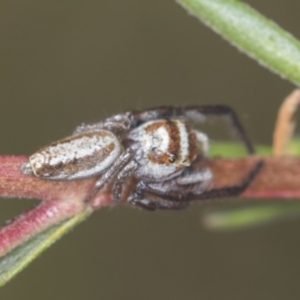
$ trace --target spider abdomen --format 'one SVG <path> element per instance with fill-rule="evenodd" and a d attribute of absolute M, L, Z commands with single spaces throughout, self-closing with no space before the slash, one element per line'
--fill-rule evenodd
<path fill-rule="evenodd" d="M 25 173 L 31 173 L 38 177 L 50 179 L 70 179 L 83 178 L 96 175 L 101 173 L 106 169 L 111 166 L 120 154 L 122 149 L 120 143 L 115 135 L 111 132 L 104 130 L 98 130 L 100 131 L 88 132 L 74 135 L 58 141 L 42 148 L 32 155 L 30 157 L 28 163 L 23 165 L 22 170 Z"/>

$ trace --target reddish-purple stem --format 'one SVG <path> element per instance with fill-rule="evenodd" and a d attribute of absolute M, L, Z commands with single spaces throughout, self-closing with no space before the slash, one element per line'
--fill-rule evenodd
<path fill-rule="evenodd" d="M 78 202 L 73 203 L 70 201 L 62 201 L 50 200 L 48 201 L 44 201 L 42 202 L 34 208 L 28 211 L 21 214 L 15 219 L 0 229 L 0 256 L 2 256 L 13 248 L 29 238 L 53 225 L 58 223 L 67 218 L 75 215 L 83 210 L 83 205 L 78 205 Z"/>
<path fill-rule="evenodd" d="M 29 238 L 46 229 L 54 225 L 87 209 L 87 205 L 82 201 L 86 196 L 93 186 L 95 179 L 82 180 L 78 181 L 56 181 L 42 180 L 32 176 L 26 176 L 20 172 L 20 166 L 29 158 L 26 156 L 0 156 L 0 195 L 6 197 L 37 198 L 43 200 L 40 204 L 15 218 L 0 229 L 0 257 Z M 95 198 L 92 204 L 94 208 L 109 204 L 111 200 L 109 193 L 102 193 Z"/>
<path fill-rule="evenodd" d="M 93 188 L 96 178 L 92 178 L 83 180 L 65 181 L 42 180 L 32 176 L 25 175 L 20 172 L 20 166 L 29 158 L 26 156 L 0 156 L 0 195 L 6 197 L 38 198 L 42 200 L 40 204 L 11 221 L 0 229 L 0 256 L 6 253 L 29 238 L 44 230 L 49 227 L 77 214 L 88 208 L 83 201 Z M 264 163 L 263 167 L 259 173 L 254 179 L 244 193 L 239 196 L 248 198 L 260 197 L 273 199 L 278 197 L 293 198 L 300 198 L 300 157 L 264 157 L 248 156 L 250 157 L 232 159 L 226 158 L 215 158 L 203 160 L 194 165 L 194 169 L 200 169 L 204 167 L 209 167 L 213 173 L 214 188 L 228 186 L 232 186 L 240 182 L 259 159 L 263 159 Z M 101 191 L 88 206 L 94 210 L 104 205 L 108 205 L 113 204 L 110 195 L 110 190 Z M 126 196 L 132 187 L 133 182 L 128 184 L 123 196 L 123 203 L 126 199 Z"/>

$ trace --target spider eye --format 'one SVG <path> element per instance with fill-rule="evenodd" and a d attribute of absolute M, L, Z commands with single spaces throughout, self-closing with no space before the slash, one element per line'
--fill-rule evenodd
<path fill-rule="evenodd" d="M 174 155 L 170 155 L 169 159 L 169 163 L 174 163 L 176 160 L 176 156 Z"/>
<path fill-rule="evenodd" d="M 158 148 L 156 147 L 152 147 L 150 151 L 151 152 L 154 154 L 158 154 L 160 152 Z"/>

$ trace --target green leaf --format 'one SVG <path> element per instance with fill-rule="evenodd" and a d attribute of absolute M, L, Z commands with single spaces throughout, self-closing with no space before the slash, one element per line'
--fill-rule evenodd
<path fill-rule="evenodd" d="M 210 143 L 209 156 L 214 157 L 212 156 L 231 157 L 238 157 L 247 155 L 247 153 L 244 146 L 240 143 L 224 141 L 212 141 Z M 286 155 L 300 155 L 300 138 L 296 137 L 290 141 L 287 150 Z M 261 145 L 255 145 L 255 149 L 257 154 L 260 155 L 272 155 L 272 150 L 271 146 Z"/>
<path fill-rule="evenodd" d="M 300 215 L 300 201 L 293 201 L 295 202 L 275 203 L 264 204 L 253 206 L 240 208 L 228 209 L 216 211 L 208 212 L 204 215 L 203 220 L 204 223 L 207 228 L 213 230 L 226 230 L 239 229 L 247 227 L 251 227 L 283 219 L 286 219 Z"/>
<path fill-rule="evenodd" d="M 76 225 L 81 222 L 89 216 L 90 212 L 91 211 L 87 210 L 69 219 L 42 232 L 36 236 L 30 239 L 7 254 L 0 259 L 0 286 L 2 286 L 10 280 L 40 254 L 63 235 Z"/>
<path fill-rule="evenodd" d="M 266 67 L 295 83 L 300 85 L 300 42 L 289 33 L 241 1 L 231 0 L 176 0 L 192 14 L 199 18 L 207 25 L 220 34 L 231 43 Z"/>
<path fill-rule="evenodd" d="M 289 143 L 288 148 L 287 150 L 288 154 L 293 155 L 300 155 L 300 138 L 298 137 L 295 138 Z"/>
<path fill-rule="evenodd" d="M 239 143 L 223 141 L 221 142 L 217 141 L 219 142 L 212 142 L 210 143 L 209 156 L 232 157 L 236 157 L 243 156 L 247 155 L 247 153 L 244 146 L 243 145 Z M 261 155 L 270 155 L 272 151 L 271 147 L 262 145 L 257 145 L 259 146 L 255 146 L 256 152 Z"/>

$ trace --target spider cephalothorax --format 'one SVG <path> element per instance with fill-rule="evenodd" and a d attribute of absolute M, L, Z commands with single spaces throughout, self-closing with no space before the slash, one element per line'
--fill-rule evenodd
<path fill-rule="evenodd" d="M 205 187 L 212 179 L 212 174 L 208 168 L 195 171 L 192 167 L 194 161 L 206 155 L 209 145 L 207 135 L 191 127 L 188 121 L 201 122 L 206 115 L 224 115 L 229 117 L 237 131 L 240 138 L 244 143 L 249 153 L 253 153 L 253 147 L 234 112 L 227 106 L 195 106 L 193 107 L 162 107 L 139 111 L 131 111 L 115 115 L 99 123 L 78 126 L 72 135 L 42 148 L 29 157 L 29 161 L 22 166 L 21 171 L 26 174 L 32 174 L 41 178 L 56 180 L 68 180 L 99 176 L 94 189 L 86 201 L 90 200 L 103 186 L 108 184 L 112 185 L 112 196 L 114 200 L 120 200 L 125 182 L 133 177 L 138 180 L 138 184 L 128 197 L 130 203 L 149 209 L 176 209 L 186 207 L 192 198 L 202 198 L 205 194 Z M 228 192 L 227 195 L 236 194 L 245 188 L 259 168 L 258 164 L 254 169 L 250 171 L 249 175 L 234 192 Z M 224 189 L 220 195 L 224 196 Z M 219 196 L 215 192 L 214 197 Z"/>
<path fill-rule="evenodd" d="M 162 120 L 149 121 L 130 131 L 126 137 L 126 139 L 132 140 L 136 151 L 134 160 L 137 162 L 136 176 L 145 180 L 154 180 L 154 181 L 167 179 L 175 176 L 183 169 L 191 164 L 199 152 L 197 148 L 196 134 L 187 123 L 182 120 L 174 119 L 176 120 L 164 119 Z"/>

